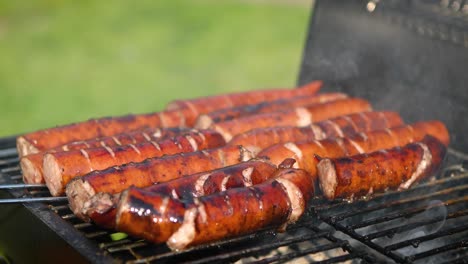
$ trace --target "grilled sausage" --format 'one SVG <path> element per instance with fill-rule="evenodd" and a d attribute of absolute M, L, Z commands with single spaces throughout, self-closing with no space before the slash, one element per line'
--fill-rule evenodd
<path fill-rule="evenodd" d="M 352 198 L 383 191 L 387 189 L 407 189 L 413 184 L 430 175 L 440 166 L 446 151 L 446 147 L 436 138 L 428 135 L 420 142 L 415 142 L 408 144 L 403 147 L 397 147 L 385 150 L 381 150 L 367 154 L 361 154 L 349 157 L 341 158 L 327 158 L 321 159 L 317 166 L 319 180 L 319 184 L 325 197 L 330 200 L 338 198 Z"/>
<path fill-rule="evenodd" d="M 110 136 L 128 131 L 146 128 L 167 127 L 174 127 L 185 126 L 186 118 L 181 110 L 174 111 L 166 111 L 155 113 L 136 115 L 131 115 L 119 117 L 109 117 L 94 119 L 82 122 L 60 126 L 52 128 L 41 130 L 23 135 L 17 138 L 17 146 L 20 157 L 57 147 L 70 142 L 84 140 L 106 136 Z M 192 114 L 187 111 L 187 116 Z M 195 117 L 190 118 L 195 119 Z"/>
<path fill-rule="evenodd" d="M 239 118 L 214 124 L 210 128 L 220 132 L 224 137 L 227 142 L 231 140 L 233 136 L 246 132 L 252 129 L 276 126 L 306 126 L 312 123 L 347 114 L 360 112 L 371 111 L 371 106 L 367 101 L 357 98 L 351 98 L 347 99 L 342 99 L 321 104 L 304 107 L 299 107 L 292 110 L 258 114 Z"/>
<path fill-rule="evenodd" d="M 254 157 L 249 151 L 240 146 L 231 146 L 173 155 L 168 155 L 158 158 L 152 158 L 139 163 L 132 163 L 121 166 L 112 167 L 105 170 L 93 172 L 82 177 L 78 177 L 68 184 L 66 191 L 70 204 L 71 208 L 82 208 L 84 203 L 92 196 L 99 192 L 106 192 L 112 194 L 121 192 L 132 185 L 138 187 L 146 187 L 156 183 L 165 182 L 173 179 L 192 174 L 224 167 L 249 160 Z M 67 183 L 63 179 L 59 186 L 61 186 Z M 79 214 L 79 209 L 74 211 Z"/>
<path fill-rule="evenodd" d="M 249 161 L 229 166 L 206 172 L 197 173 L 169 181 L 144 188 L 145 191 L 156 193 L 169 196 L 174 199 L 191 200 L 195 197 L 199 197 L 239 187 L 246 187 L 258 184 L 264 182 L 272 176 L 277 169 L 277 167 L 264 160 L 254 159 Z M 120 194 L 110 194 L 101 192 L 91 197 L 88 201 L 83 204 L 83 208 L 72 208 L 76 215 L 84 217 L 83 220 L 91 220 L 101 226 L 111 228 L 115 221 L 115 207 L 120 198 Z"/>
<path fill-rule="evenodd" d="M 355 133 L 370 131 L 398 126 L 404 124 L 398 113 L 392 112 L 362 112 L 338 117 L 315 123 L 309 126 L 303 127 L 290 126 L 253 129 L 242 134 L 236 136 L 227 144 L 238 145 L 242 145 L 251 151 L 257 153 L 261 150 L 278 143 L 282 143 L 298 141 L 311 140 L 315 139 L 320 140 L 329 137 L 341 137 Z"/>
<path fill-rule="evenodd" d="M 297 107 L 323 103 L 340 99 L 344 99 L 348 95 L 341 93 L 326 93 L 317 95 L 296 97 L 289 99 L 281 99 L 269 102 L 263 102 L 258 104 L 234 107 L 230 108 L 222 109 L 204 114 L 199 116 L 195 124 L 195 128 L 202 129 L 210 128 L 211 124 L 234 119 L 239 117 L 262 113 L 274 112 L 277 111 L 291 109 Z"/>
<path fill-rule="evenodd" d="M 274 145 L 264 150 L 257 157 L 269 159 L 274 164 L 278 164 L 288 157 L 297 160 L 296 167 L 306 170 L 312 175 L 316 175 L 316 168 L 317 160 L 313 158 L 315 155 L 332 158 L 353 155 L 385 149 L 399 146 L 403 146 L 409 143 L 421 140 L 427 134 L 431 135 L 437 138 L 446 145 L 449 143 L 449 134 L 444 124 L 438 121 L 431 121 L 427 122 L 419 122 L 412 125 L 407 125 L 394 128 L 364 133 L 360 133 L 344 138 L 333 138 L 317 141 L 317 140 L 280 144 Z"/>
<path fill-rule="evenodd" d="M 165 138 L 174 137 L 182 133 L 190 133 L 189 129 L 175 128 L 156 128 L 152 129 L 147 129 L 118 134 L 114 136 L 105 137 L 82 141 L 77 141 L 48 150 L 28 155 L 21 158 L 20 163 L 24 182 L 29 183 L 44 183 L 43 170 L 43 156 L 48 152 L 66 151 L 107 146 L 109 147 L 132 144 L 137 144 L 146 141 L 160 140 Z"/>
<path fill-rule="evenodd" d="M 235 93 L 219 95 L 183 100 L 176 100 L 171 102 L 167 105 L 166 110 L 187 109 L 193 109 L 196 115 L 202 114 L 218 110 L 224 108 L 253 104 L 257 104 L 263 102 L 272 101 L 280 99 L 291 98 L 299 96 L 308 96 L 316 94 L 322 85 L 322 81 L 314 81 L 296 89 L 279 89 L 259 90 Z"/>
<path fill-rule="evenodd" d="M 255 186 L 231 189 L 223 192 L 197 198 L 192 201 L 182 201 L 163 195 L 132 188 L 124 192 L 117 211 L 116 222 L 117 229 L 133 235 L 139 236 L 156 243 L 166 242 L 172 250 L 179 250 L 190 246 L 253 232 L 259 229 L 269 227 L 276 227 L 283 230 L 287 224 L 297 221 L 305 210 L 307 202 L 314 192 L 312 179 L 304 170 L 285 169 L 280 171 L 271 180 Z M 144 212 L 139 216 L 138 211 Z"/>
<path fill-rule="evenodd" d="M 47 153 L 44 157 L 44 179 L 52 195 L 59 195 L 63 193 L 63 188 L 66 183 L 75 177 L 84 175 L 92 171 L 105 169 L 113 166 L 125 164 L 131 162 L 140 162 L 146 159 L 171 154 L 191 152 L 208 148 L 212 148 L 222 146 L 226 143 L 220 134 L 214 131 L 207 130 L 195 131 L 191 133 L 160 141 L 149 141 L 134 145 L 133 144 L 122 146 L 112 147 L 104 146 L 99 148 L 83 149 L 63 152 Z"/>

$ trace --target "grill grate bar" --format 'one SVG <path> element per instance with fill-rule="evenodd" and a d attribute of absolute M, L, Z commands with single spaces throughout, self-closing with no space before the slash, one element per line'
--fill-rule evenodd
<path fill-rule="evenodd" d="M 426 210 L 427 210 L 427 206 L 419 206 L 421 207 L 412 208 L 409 210 L 405 212 L 398 212 L 386 215 L 381 217 L 373 218 L 367 220 L 363 220 L 358 223 L 350 225 L 350 228 L 354 229 L 358 229 L 372 225 L 385 222 L 392 220 L 398 219 L 399 218 L 411 216 L 422 212 Z M 431 206 L 434 207 L 438 207 L 455 205 L 462 202 L 466 202 L 468 201 L 468 197 L 463 197 L 463 198 L 451 200 L 442 204 L 441 203 Z"/>
<path fill-rule="evenodd" d="M 140 240 L 136 242 L 134 242 L 130 244 L 114 247 L 110 247 L 106 250 L 111 253 L 114 253 L 122 251 L 127 251 L 133 248 L 141 247 L 149 245 L 148 244 L 148 243 L 144 241 Z"/>
<path fill-rule="evenodd" d="M 385 249 L 390 250 L 394 250 L 405 247 L 410 246 L 418 245 L 419 243 L 432 240 L 446 236 L 449 236 L 454 234 L 457 233 L 463 232 L 468 230 L 468 225 L 464 225 L 460 226 L 441 231 L 428 235 L 419 237 L 394 244 L 385 247 Z"/>
<path fill-rule="evenodd" d="M 262 243 L 261 245 L 249 247 L 248 249 L 238 250 L 234 252 L 230 252 L 216 255 L 217 256 L 212 256 L 195 261 L 195 263 L 201 263 L 215 261 L 224 260 L 228 260 L 239 256 L 246 255 L 254 252 L 258 252 L 264 250 L 272 249 L 277 248 L 282 246 L 286 246 L 294 243 L 301 242 L 306 240 L 322 238 L 330 234 L 328 233 L 330 232 L 322 231 L 321 232 L 308 234 L 304 235 L 300 235 L 295 237 L 279 240 L 269 243 Z M 167 253 L 138 260 L 131 263 L 145 263 L 150 261 L 159 260 L 166 258 L 172 255 L 177 252 L 171 252 Z M 180 253 L 185 253 L 185 251 Z"/>
<path fill-rule="evenodd" d="M 350 217 L 383 209 L 390 207 L 421 201 L 432 198 L 439 197 L 454 193 L 463 191 L 468 190 L 468 185 L 463 185 L 450 188 L 424 195 L 420 195 L 415 197 L 397 200 L 389 203 L 380 204 L 382 203 L 375 204 L 377 205 L 367 207 L 361 210 L 353 210 L 347 211 L 341 214 L 335 215 L 332 217 L 334 221 L 340 221 Z"/>
<path fill-rule="evenodd" d="M 278 255 L 268 258 L 252 262 L 255 263 L 271 263 L 277 261 L 282 261 L 299 257 L 301 257 L 308 254 L 313 254 L 339 248 L 341 248 L 347 244 L 346 240 L 335 244 L 320 245 L 310 249 L 297 252 L 293 252 L 282 255 Z M 348 255 L 345 257 L 349 257 L 349 253 Z"/>
<path fill-rule="evenodd" d="M 36 188 L 44 188 L 48 187 L 44 184 L 3 184 L 1 185 L 0 186 L 0 190 L 9 189 L 19 189 Z"/>
<path fill-rule="evenodd" d="M 461 211 L 450 214 L 446 217 L 444 216 L 440 216 L 430 219 L 426 219 L 421 221 L 417 221 L 412 223 L 408 223 L 403 226 L 400 226 L 373 233 L 366 235 L 365 238 L 368 239 L 372 240 L 377 238 L 391 234 L 401 233 L 401 232 L 410 230 L 419 226 L 421 226 L 443 221 L 446 219 L 450 219 L 468 215 L 468 211 Z"/>
<path fill-rule="evenodd" d="M 327 223 L 334 227 L 339 231 L 340 231 L 363 243 L 373 249 L 383 254 L 392 258 L 398 262 L 404 262 L 404 259 L 400 256 L 388 250 L 386 250 L 382 247 L 374 243 L 367 239 L 353 230 L 339 223 L 337 223 L 329 218 L 325 217 L 323 218 L 321 217 L 322 220 Z"/>
<path fill-rule="evenodd" d="M 407 257 L 407 261 L 412 261 L 428 257 L 444 252 L 460 248 L 464 248 L 468 247 L 468 239 L 464 239 L 464 240 L 457 242 L 448 244 L 437 248 L 420 253 Z"/>

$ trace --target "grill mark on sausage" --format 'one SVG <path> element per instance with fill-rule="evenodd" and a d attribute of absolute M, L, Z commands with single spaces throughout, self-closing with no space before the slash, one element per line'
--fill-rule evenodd
<path fill-rule="evenodd" d="M 168 197 L 164 197 L 162 201 L 162 203 L 160 207 L 160 211 L 161 215 L 164 215 L 166 213 L 169 201 L 170 198 Z"/>
<path fill-rule="evenodd" d="M 122 145 L 120 141 L 114 136 L 111 137 L 114 142 L 119 146 Z"/>
<path fill-rule="evenodd" d="M 161 151 L 161 147 L 160 146 L 157 142 L 153 141 L 148 141 L 159 151 Z"/>
<path fill-rule="evenodd" d="M 191 146 L 193 150 L 193 151 L 197 151 L 198 149 L 198 145 L 194 138 L 189 135 L 186 135 L 185 138 L 187 139 Z"/>
<path fill-rule="evenodd" d="M 145 132 L 142 132 L 143 137 L 148 141 L 151 141 L 151 137 Z"/>
<path fill-rule="evenodd" d="M 204 204 L 200 202 L 199 198 L 195 197 L 193 200 L 194 204 L 197 206 L 197 210 L 199 214 L 201 217 L 203 223 L 206 223 L 207 221 L 207 215 L 206 210 Z"/>
<path fill-rule="evenodd" d="M 81 152 L 82 156 L 84 156 L 88 163 L 91 168 L 91 161 L 89 155 L 86 151 L 85 149 L 80 149 L 80 154 Z"/>
<path fill-rule="evenodd" d="M 227 183 L 229 180 L 231 176 L 229 175 L 228 175 L 224 177 L 221 183 L 220 189 L 222 190 L 220 191 L 224 191 L 228 188 L 226 188 Z"/>
<path fill-rule="evenodd" d="M 195 222 L 198 212 L 197 207 L 193 207 L 186 210 L 184 214 L 184 218 L 182 224 L 177 231 L 173 233 L 171 237 L 169 237 L 167 244 L 169 248 L 173 248 L 175 244 L 176 245 L 180 245 L 183 247 L 185 247 L 191 243 L 195 237 L 196 233 Z"/>
<path fill-rule="evenodd" d="M 201 176 L 196 180 L 195 185 L 195 190 L 198 198 L 199 197 L 204 195 L 204 187 L 205 183 L 207 180 L 211 175 L 211 173 L 207 173 L 207 174 Z"/>
<path fill-rule="evenodd" d="M 354 121 L 347 115 L 341 117 L 349 123 L 347 124 L 349 124 L 353 127 L 354 131 L 358 131 L 360 130 Z M 383 115 L 383 112 L 382 113 Z"/>
<path fill-rule="evenodd" d="M 359 114 L 362 119 L 365 120 L 366 128 L 366 130 L 370 130 L 370 124 L 371 124 L 370 120 L 367 115 L 363 112 L 360 112 Z"/>
<path fill-rule="evenodd" d="M 354 146 L 356 150 L 361 154 L 365 152 L 361 146 L 354 141 L 348 138 L 347 140 L 353 145 L 353 148 Z"/>
<path fill-rule="evenodd" d="M 175 199 L 180 199 L 178 194 L 177 193 L 176 189 L 172 189 L 171 193 L 171 197 Z"/>
<path fill-rule="evenodd" d="M 339 137 L 343 137 L 343 132 L 341 128 L 334 122 L 331 120 L 329 119 L 325 121 L 327 123 L 331 125 L 337 133 Z"/>
<path fill-rule="evenodd" d="M 248 186 L 246 187 L 252 186 L 252 180 L 251 176 L 253 172 L 254 168 L 255 167 L 250 167 L 243 170 L 242 173 L 243 178 L 244 186 Z"/>
<path fill-rule="evenodd" d="M 432 155 L 427 145 L 423 143 L 419 142 L 415 143 L 423 149 L 423 155 L 421 160 L 417 167 L 417 168 L 407 181 L 401 184 L 399 187 L 400 190 L 404 189 L 408 189 L 420 176 L 430 165 L 431 167 L 432 159 Z"/>
<path fill-rule="evenodd" d="M 310 127 L 313 133 L 315 139 L 321 140 L 322 139 L 326 138 L 327 136 L 323 130 L 323 129 L 316 125 L 312 124 L 311 123 Z"/>
<path fill-rule="evenodd" d="M 389 127 L 389 122 L 384 113 L 383 112 L 379 112 L 379 114 L 378 114 L 380 119 L 381 119 L 385 122 L 385 126 L 388 127 Z"/>
<path fill-rule="evenodd" d="M 134 145 L 133 144 L 129 144 L 130 147 L 139 155 L 141 155 L 141 153 L 139 149 Z"/>
<path fill-rule="evenodd" d="M 106 150 L 112 157 L 113 158 L 115 159 L 115 154 L 113 150 L 111 148 L 104 144 L 104 149 L 106 149 Z"/>

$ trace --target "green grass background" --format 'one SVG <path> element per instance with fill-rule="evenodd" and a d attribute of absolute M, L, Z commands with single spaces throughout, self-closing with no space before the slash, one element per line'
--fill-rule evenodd
<path fill-rule="evenodd" d="M 28 1 L 0 1 L 0 136 L 11 135 L 100 116 L 148 112 L 161 110 L 167 102 L 176 98 L 189 98 L 198 96 L 271 87 L 293 86 L 297 78 L 310 10 L 307 4 L 291 4 L 287 1 L 236 1 L 232 0 L 140 1 L 113 1 L 32 0 Z"/>

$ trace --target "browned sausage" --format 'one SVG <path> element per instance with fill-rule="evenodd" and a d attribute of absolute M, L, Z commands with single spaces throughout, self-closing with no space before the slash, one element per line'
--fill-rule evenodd
<path fill-rule="evenodd" d="M 367 154 L 361 154 L 349 157 L 339 158 L 327 158 L 321 159 L 317 166 L 320 186 L 324 195 L 327 199 L 346 198 L 352 199 L 352 198 L 383 191 L 387 189 L 407 189 L 416 182 L 431 175 L 440 166 L 446 151 L 446 147 L 436 138 L 431 136 L 427 136 L 420 142 L 415 142 L 408 144 L 403 147 L 397 147 L 385 150 L 381 150 Z"/>
<path fill-rule="evenodd" d="M 140 162 L 146 159 L 171 154 L 190 152 L 204 149 L 217 147 L 225 145 L 225 141 L 219 133 L 211 130 L 195 131 L 191 133 L 156 142 L 157 141 L 147 141 L 136 145 L 130 144 L 130 145 L 111 147 L 105 146 L 98 148 L 83 149 L 71 151 L 48 153 L 44 155 L 43 171 L 45 181 L 52 195 L 56 196 L 62 194 L 64 190 L 64 185 L 73 178 L 84 175 L 92 171 L 105 169 L 113 166 L 125 164 L 131 162 Z"/>
<path fill-rule="evenodd" d="M 276 227 L 283 230 L 287 224 L 297 221 L 305 210 L 309 198 L 314 194 L 313 181 L 309 174 L 302 170 L 285 169 L 279 171 L 274 178 L 266 182 L 255 186 L 231 189 L 223 192 L 197 198 L 192 201 L 181 201 L 167 196 L 132 188 L 124 192 L 117 211 L 116 224 L 117 229 L 146 239 L 156 243 L 166 242 L 172 250 L 179 250 L 187 247 L 253 232 L 265 227 Z"/>
<path fill-rule="evenodd" d="M 137 144 L 146 141 L 160 140 L 165 138 L 174 137 L 182 133 L 190 133 L 189 129 L 177 128 L 154 128 L 152 129 L 147 129 L 118 134 L 114 136 L 105 137 L 82 141 L 73 142 L 48 150 L 28 155 L 21 158 L 20 163 L 24 182 L 29 183 L 44 183 L 43 170 L 43 156 L 48 152 L 66 151 L 107 146 L 111 147 L 116 146 L 132 144 Z"/>
<path fill-rule="evenodd" d="M 228 143 L 232 138 L 232 137 L 256 128 L 260 128 L 276 126 L 306 126 L 312 123 L 347 114 L 360 112 L 371 111 L 371 106 L 367 101 L 357 98 L 351 98 L 347 99 L 342 99 L 321 104 L 304 107 L 298 107 L 293 110 L 273 112 L 253 115 L 213 124 L 210 128 L 220 132 Z"/>
<path fill-rule="evenodd" d="M 109 117 L 94 119 L 77 123 L 65 125 L 47 129 L 41 130 L 23 135 L 17 138 L 17 146 L 20 157 L 57 147 L 70 142 L 84 140 L 106 136 L 110 136 L 128 131 L 145 128 L 168 127 L 172 127 L 185 126 L 186 118 L 181 110 L 167 111 L 155 113 L 136 115 L 131 115 L 119 117 Z M 194 116 L 189 118 L 195 119 Z"/>
<path fill-rule="evenodd" d="M 407 125 L 389 129 L 356 134 L 343 138 L 333 138 L 317 141 L 317 140 L 280 144 L 274 145 L 264 150 L 257 157 L 269 159 L 273 164 L 278 164 L 288 157 L 297 160 L 296 167 L 306 170 L 312 175 L 316 175 L 316 166 L 317 162 L 313 155 L 332 158 L 358 154 L 405 145 L 409 143 L 421 140 L 427 134 L 434 136 L 447 145 L 449 141 L 449 134 L 444 124 L 438 121 L 430 121 L 426 122 L 419 122 L 412 125 Z"/>
<path fill-rule="evenodd" d="M 255 159 L 248 161 L 206 172 L 201 172 L 144 188 L 145 191 L 156 193 L 169 196 L 174 199 L 193 200 L 194 197 L 199 197 L 239 187 L 246 187 L 258 184 L 264 182 L 272 176 L 277 169 L 276 166 L 264 160 Z M 115 206 L 119 199 L 120 194 L 98 193 L 90 198 L 89 200 L 83 204 L 83 208 L 72 208 L 76 215 L 84 217 L 84 220 L 88 220 L 87 215 L 94 222 L 101 226 L 110 227 L 114 224 L 115 210 Z M 70 203 L 73 205 L 80 205 L 77 203 Z"/>
<path fill-rule="evenodd" d="M 131 186 L 142 187 L 146 187 L 157 183 L 164 182 L 187 175 L 216 169 L 246 161 L 254 157 L 249 151 L 240 146 L 230 146 L 174 155 L 168 155 L 158 158 L 153 158 L 137 163 L 131 163 L 121 166 L 112 167 L 105 170 L 93 172 L 82 177 L 78 177 L 68 184 L 66 191 L 68 197 L 72 208 L 82 208 L 84 203 L 90 199 L 90 197 L 100 192 L 106 192 L 112 194 L 119 193 Z M 62 186 L 67 182 L 62 180 Z"/>
<path fill-rule="evenodd" d="M 189 127 L 193 126 L 197 117 L 201 114 L 207 113 L 212 111 L 237 105 L 257 103 L 264 101 L 270 101 L 281 98 L 315 94 L 320 89 L 322 82 L 316 81 L 297 89 L 291 89 L 264 91 L 256 91 L 230 95 L 215 96 L 183 101 L 176 101 L 168 105 L 168 108 L 173 109 L 154 113 L 102 118 L 41 130 L 23 135 L 17 138 L 17 146 L 20 157 L 41 151 L 44 151 L 70 142 L 90 139 L 98 137 L 110 136 L 127 131 L 139 129 L 147 127 L 151 128 L 162 127 Z"/>
<path fill-rule="evenodd" d="M 392 112 L 361 112 L 342 116 L 315 123 L 309 126 L 304 127 L 290 126 L 278 127 L 260 128 L 251 130 L 236 136 L 227 144 L 234 145 L 242 145 L 251 151 L 257 153 L 261 150 L 278 143 L 282 143 L 298 141 L 311 140 L 315 139 L 320 140 L 329 137 L 341 137 L 355 133 L 370 131 L 398 126 L 404 124 L 398 113 Z"/>
<path fill-rule="evenodd" d="M 201 115 L 197 119 L 195 126 L 195 128 L 202 129 L 210 128 L 211 124 L 234 119 L 239 117 L 262 113 L 274 112 L 277 111 L 291 109 L 297 107 L 323 103 L 340 99 L 344 99 L 348 95 L 341 93 L 327 93 L 310 96 L 303 96 L 286 99 L 282 99 L 269 102 L 263 102 L 258 104 L 241 106 L 223 109 Z"/>
<path fill-rule="evenodd" d="M 278 100 L 279 99 L 291 98 L 299 96 L 308 96 L 316 94 L 322 85 L 322 81 L 315 81 L 295 89 L 280 89 L 258 90 L 212 96 L 183 100 L 177 100 L 170 102 L 166 108 L 166 110 L 186 109 L 193 109 L 196 114 L 197 115 L 214 111 L 224 108 L 253 104 L 257 104 L 262 102 Z"/>

